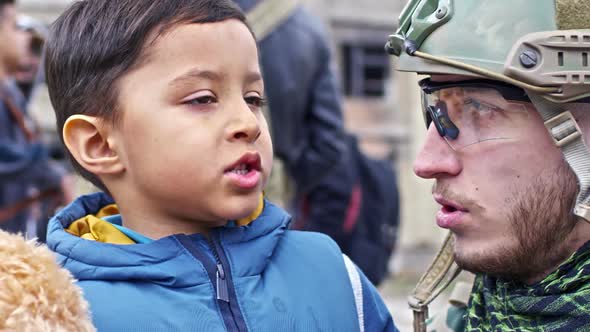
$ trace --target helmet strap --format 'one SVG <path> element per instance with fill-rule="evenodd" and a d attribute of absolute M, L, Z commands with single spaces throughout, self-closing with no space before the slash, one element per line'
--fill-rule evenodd
<path fill-rule="evenodd" d="M 590 223 L 590 153 L 584 142 L 582 132 L 571 113 L 567 109 L 567 104 L 561 104 L 553 103 L 540 96 L 530 92 L 528 95 L 545 122 L 545 125 L 556 146 L 560 148 L 565 159 L 577 177 L 579 189 L 573 213 Z"/>

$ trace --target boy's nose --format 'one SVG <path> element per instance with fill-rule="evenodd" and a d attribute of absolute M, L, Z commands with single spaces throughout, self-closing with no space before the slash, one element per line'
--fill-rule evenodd
<path fill-rule="evenodd" d="M 228 127 L 228 140 L 233 141 L 240 140 L 244 140 L 250 142 L 256 141 L 261 134 L 261 130 L 258 117 L 256 113 L 254 112 L 246 105 L 245 107 L 241 107 L 237 112 L 238 114 L 233 118 Z"/>
<path fill-rule="evenodd" d="M 426 139 L 414 162 L 414 171 L 417 176 L 427 179 L 444 177 L 447 176 L 454 176 L 460 173 L 462 169 L 462 164 L 456 153 L 438 133 L 432 122 L 427 132 Z"/>

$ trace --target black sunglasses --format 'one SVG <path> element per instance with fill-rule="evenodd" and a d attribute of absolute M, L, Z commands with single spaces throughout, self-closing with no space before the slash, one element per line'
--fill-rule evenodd
<path fill-rule="evenodd" d="M 513 101 L 524 102 L 531 102 L 525 90 L 509 84 L 497 81 L 483 79 L 479 79 L 450 82 L 438 82 L 432 81 L 429 77 L 418 82 L 424 94 L 431 94 L 437 91 L 450 88 L 486 88 L 498 91 L 504 99 Z M 441 137 L 446 137 L 453 140 L 459 136 L 460 130 L 452 121 L 448 114 L 446 102 L 439 101 L 434 105 L 428 105 L 424 97 L 422 108 L 427 129 L 433 121 L 437 130 Z"/>

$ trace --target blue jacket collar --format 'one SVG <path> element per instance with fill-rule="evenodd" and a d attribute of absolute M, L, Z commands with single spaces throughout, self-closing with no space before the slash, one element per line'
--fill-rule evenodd
<path fill-rule="evenodd" d="M 142 280 L 184 287 L 195 282 L 202 283 L 210 281 L 204 269 L 186 250 L 175 235 L 163 238 L 152 243 L 131 245 L 117 245 L 86 240 L 67 233 L 65 229 L 73 222 L 87 215 L 96 213 L 103 207 L 113 203 L 112 199 L 103 192 L 80 197 L 53 217 L 49 223 L 47 241 L 48 246 L 59 255 L 62 263 L 78 280 Z M 232 265 L 232 274 L 237 277 L 262 274 L 290 221 L 290 215 L 266 200 L 265 206 L 261 215 L 249 225 L 240 227 L 221 227 L 213 230 L 212 235 L 218 238 Z M 206 252 L 210 249 L 205 238 L 200 233 L 188 236 L 198 247 Z M 195 266 L 201 266 L 202 273 L 195 275 Z"/>

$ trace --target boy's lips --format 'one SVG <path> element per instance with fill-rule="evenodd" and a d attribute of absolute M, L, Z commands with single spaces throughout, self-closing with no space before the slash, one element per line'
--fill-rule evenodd
<path fill-rule="evenodd" d="M 261 160 L 260 156 L 258 152 L 247 152 L 239 159 L 233 163 L 225 169 L 225 173 L 234 171 L 237 169 L 243 169 L 244 167 L 249 170 L 254 170 L 260 172 L 262 171 Z"/>
<path fill-rule="evenodd" d="M 460 223 L 466 213 L 469 213 L 469 210 L 464 207 L 460 204 L 450 200 L 448 200 L 439 195 L 434 194 L 435 201 L 443 207 L 437 212 L 436 217 L 437 225 L 442 228 L 451 229 Z"/>
<path fill-rule="evenodd" d="M 225 169 L 224 174 L 229 177 L 230 181 L 237 187 L 241 189 L 253 189 L 257 187 L 260 181 L 262 169 L 260 154 L 256 152 L 248 152 L 230 166 Z"/>

